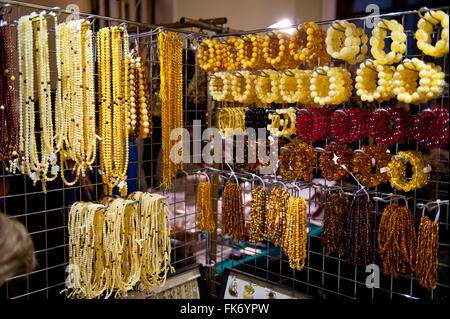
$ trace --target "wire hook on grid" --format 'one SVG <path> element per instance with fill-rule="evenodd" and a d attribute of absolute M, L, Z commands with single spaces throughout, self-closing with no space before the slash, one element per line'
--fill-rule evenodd
<path fill-rule="evenodd" d="M 432 201 L 427 203 L 428 204 L 418 203 L 416 205 L 419 209 L 422 208 L 422 216 L 424 216 L 425 209 L 429 209 L 432 210 L 437 207 L 438 207 L 438 211 L 436 215 L 435 220 L 434 222 L 437 223 L 439 219 L 440 211 L 440 206 L 445 205 L 449 205 L 449 200 L 443 200 L 437 199 L 436 201 Z"/>
<path fill-rule="evenodd" d="M 199 170 L 200 171 L 195 172 L 195 174 L 204 175 L 207 179 L 208 183 L 212 183 L 210 181 L 209 175 L 208 174 L 204 172 Z"/>
<path fill-rule="evenodd" d="M 12 4 L 6 3 L 4 3 L 0 8 L 0 16 L 7 15 L 8 15 L 12 13 L 12 9 L 13 9 L 11 5 Z M 5 8 L 7 9 L 5 10 L 7 11 L 3 12 Z"/>
<path fill-rule="evenodd" d="M 420 18 L 427 22 L 433 27 L 435 26 L 435 23 L 434 23 L 427 19 L 422 15 L 422 12 L 428 12 L 432 18 L 436 20 L 438 24 L 441 21 L 437 19 L 437 18 L 433 16 L 430 10 L 426 7 L 422 7 L 418 10 L 418 14 Z"/>
<path fill-rule="evenodd" d="M 391 202 L 399 199 L 403 199 L 405 202 L 405 207 L 409 209 L 408 201 L 408 197 L 401 195 L 390 193 L 388 194 L 382 194 L 380 198 L 380 196 L 374 196 L 372 199 L 375 201 L 379 201 L 387 203 L 391 203 Z M 387 197 L 389 198 L 384 198 Z"/>

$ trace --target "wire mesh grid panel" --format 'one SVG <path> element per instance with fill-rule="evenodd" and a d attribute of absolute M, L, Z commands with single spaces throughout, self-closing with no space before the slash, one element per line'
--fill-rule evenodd
<path fill-rule="evenodd" d="M 222 233 L 221 212 L 222 193 L 228 167 L 222 164 L 221 171 L 214 180 L 216 189 L 215 196 L 218 225 L 217 234 L 212 234 L 211 257 L 213 266 L 211 274 L 212 286 L 210 295 L 217 297 L 219 292 L 224 268 L 235 268 L 270 281 L 284 285 L 317 298 L 330 299 L 342 298 L 347 299 L 447 299 L 449 294 L 448 271 L 449 264 L 448 257 L 448 205 L 440 205 L 439 234 L 439 257 L 437 287 L 432 292 L 422 287 L 414 276 L 399 275 L 395 279 L 393 275 L 383 275 L 383 264 L 378 252 L 377 236 L 382 213 L 387 204 L 379 201 L 373 201 L 372 216 L 372 240 L 373 260 L 380 270 L 380 281 L 379 288 L 367 288 L 366 281 L 371 271 L 366 272 L 366 267 L 355 266 L 348 261 L 346 256 L 334 253 L 328 254 L 322 244 L 320 215 L 308 214 L 308 227 L 307 256 L 304 268 L 300 271 L 290 268 L 288 258 L 282 249 L 274 246 L 270 239 L 261 243 L 235 242 Z M 422 215 L 422 209 L 418 209 L 418 204 L 427 204 L 437 199 L 448 200 L 448 188 L 449 168 L 448 147 L 428 150 L 418 144 L 416 140 L 411 139 L 404 143 L 396 144 L 388 148 L 393 155 L 400 151 L 417 150 L 425 154 L 430 161 L 432 168 L 430 183 L 423 188 L 408 192 L 399 191 L 387 183 L 367 190 L 371 197 L 387 194 L 406 196 L 408 205 L 414 215 L 416 230 Z M 417 11 L 408 11 L 377 16 L 377 18 L 394 19 L 401 23 L 407 36 L 407 47 L 404 58 L 417 58 L 441 66 L 447 83 L 449 70 L 447 54 L 441 58 L 434 58 L 423 54 L 416 46 L 415 34 L 420 17 Z M 443 93 L 436 99 L 424 104 L 416 105 L 401 103 L 394 99 L 387 102 L 363 102 L 355 94 L 339 108 L 366 108 L 373 110 L 380 107 L 388 106 L 407 109 L 414 117 L 427 108 L 436 107 L 448 112 L 448 84 Z M 327 209 L 327 196 L 332 190 L 321 176 L 316 160 L 313 183 L 300 193 L 295 187 L 288 191 L 295 196 L 299 195 L 306 200 L 308 211 L 322 211 Z M 247 235 L 250 221 L 249 214 L 252 188 L 261 184 L 258 178 L 251 177 L 234 165 L 234 170 L 241 183 Z M 369 37 L 372 31 L 366 17 L 347 19 L 362 28 Z M 218 35 L 219 39 L 225 39 L 265 33 L 270 30 L 254 30 L 249 32 L 225 35 Z M 371 137 L 347 145 L 353 149 L 360 149 L 362 145 L 375 144 Z M 356 183 L 340 182 L 341 188 L 354 194 L 359 188 Z M 333 60 L 328 65 L 335 66 L 342 66 L 355 73 L 357 67 Z M 210 99 L 210 103 L 217 109 L 234 105 L 224 102 L 217 102 Z M 436 25 L 432 35 L 433 43 L 440 38 L 441 27 Z M 265 184 L 269 194 L 274 185 L 270 182 L 275 176 L 271 176 Z M 323 142 L 308 143 L 314 146 L 322 147 L 333 140 L 328 139 Z M 330 21 L 316 23 L 325 31 L 330 25 Z M 262 105 L 266 107 L 287 107 L 292 105 Z M 387 34 L 386 47 L 391 43 L 390 33 Z M 400 205 L 404 205 L 403 199 L 394 199 Z M 296 103 L 297 109 L 309 106 Z M 448 7 L 439 8 L 448 13 Z M 407 167 L 407 174 L 411 174 L 411 168 Z M 289 181 L 283 181 L 289 185 Z"/>
<path fill-rule="evenodd" d="M 68 213 L 73 203 L 77 201 L 99 202 L 104 196 L 98 155 L 91 170 L 73 186 L 66 186 L 59 177 L 53 182 L 48 183 L 46 193 L 38 183 L 35 187 L 26 175 L 13 174 L 2 167 L 0 173 L 0 211 L 22 222 L 30 234 L 34 244 L 38 266 L 28 275 L 19 275 L 9 279 L 0 289 L 0 298 L 63 298 L 69 260 L 68 251 Z M 139 190 L 166 195 L 171 211 L 170 219 L 172 227 L 172 266 L 176 269 L 189 264 L 195 263 L 204 246 L 204 241 L 197 240 L 194 227 L 195 199 L 193 192 L 192 183 L 196 183 L 198 177 L 181 174 L 175 179 L 172 188 L 164 191 L 159 188 L 161 175 L 161 129 L 159 91 L 158 31 L 147 25 L 127 21 L 129 47 L 138 51 L 146 66 L 148 83 L 150 88 L 150 100 L 153 116 L 153 132 L 152 137 L 129 143 L 130 156 L 127 174 L 128 193 Z M 192 128 L 193 119 L 202 119 L 206 124 L 206 96 L 204 76 L 196 69 L 191 40 L 187 38 L 184 42 L 183 58 L 184 96 L 184 116 L 186 129 Z M 52 85 L 53 90 L 57 79 L 55 56 L 55 26 L 49 21 L 49 50 Z M 34 6 L 30 4 L 12 4 L 11 20 L 17 19 L 34 11 L 51 9 L 43 6 Z M 125 21 L 96 15 L 93 23 L 94 49 L 99 25 L 108 26 L 117 25 Z M 67 13 L 56 10 L 60 23 L 71 17 Z M 74 176 L 70 167 L 63 170 L 67 179 L 72 180 Z M 95 70 L 95 80 L 97 84 L 98 74 Z M 117 188 L 112 195 L 118 196 Z M 98 106 L 96 106 L 96 117 L 98 118 Z M 40 117 L 37 109 L 35 117 Z M 14 37 L 13 42 L 15 46 L 17 42 Z M 12 25 L 14 32 L 17 25 Z M 17 66 L 17 55 L 14 61 Z M 51 94 L 54 100 L 54 89 Z"/>

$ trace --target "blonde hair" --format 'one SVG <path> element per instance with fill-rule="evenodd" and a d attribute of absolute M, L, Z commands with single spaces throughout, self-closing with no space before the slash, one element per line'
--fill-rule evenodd
<path fill-rule="evenodd" d="M 36 264 L 36 259 L 34 255 L 34 246 L 31 238 L 27 230 L 22 223 L 17 220 L 0 213 L 0 287 L 9 278 L 24 273 L 28 273 L 32 271 Z"/>

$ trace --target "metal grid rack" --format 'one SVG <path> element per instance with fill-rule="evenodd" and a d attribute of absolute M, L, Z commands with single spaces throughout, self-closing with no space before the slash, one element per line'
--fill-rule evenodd
<path fill-rule="evenodd" d="M 439 277 L 436 290 L 430 292 L 420 286 L 416 278 L 401 276 L 395 278 L 391 275 L 383 276 L 382 271 L 382 263 L 377 251 L 377 231 L 382 213 L 387 204 L 374 201 L 373 210 L 373 245 L 374 263 L 380 267 L 380 288 L 367 288 L 365 282 L 368 275 L 363 267 L 350 265 L 344 256 L 335 254 L 326 255 L 325 249 L 321 246 L 321 235 L 312 233 L 308 236 L 306 265 L 302 271 L 293 270 L 289 266 L 288 259 L 281 250 L 264 249 L 257 257 L 236 258 L 230 251 L 241 250 L 242 246 L 219 234 L 212 234 L 212 244 L 211 259 L 214 265 L 211 272 L 212 288 L 212 296 L 217 296 L 220 290 L 223 261 L 228 260 L 227 267 L 235 267 L 240 270 L 289 287 L 317 298 L 330 299 L 356 299 L 360 300 L 381 299 L 447 299 L 449 295 L 448 271 L 449 267 L 448 255 L 449 241 L 448 233 L 449 219 L 449 205 L 442 206 L 439 224 Z M 421 214 L 417 204 L 421 203 L 425 204 L 436 199 L 448 200 L 449 169 L 448 146 L 444 149 L 436 149 L 430 152 L 419 146 L 416 141 L 410 140 L 406 143 L 397 144 L 389 148 L 393 155 L 402 150 L 419 150 L 428 155 L 433 167 L 430 183 L 426 188 L 406 193 L 400 192 L 385 184 L 369 191 L 371 197 L 389 193 L 406 195 L 408 199 L 408 205 L 413 212 L 417 227 Z M 439 59 L 426 56 L 416 48 L 414 35 L 419 17 L 417 9 L 410 11 L 371 16 L 371 18 L 397 19 L 404 27 L 407 34 L 407 50 L 404 58 L 417 57 L 428 62 L 432 62 L 442 67 L 448 84 L 449 67 L 447 55 Z M 249 178 L 248 174 L 242 174 L 236 169 L 243 190 L 244 212 L 249 210 L 248 202 L 252 188 L 261 184 L 256 178 Z M 436 106 L 448 111 L 448 85 L 442 96 L 435 100 L 417 107 L 411 106 L 409 111 L 414 115 L 429 106 Z M 319 204 L 326 205 L 326 195 L 329 189 L 322 180 L 318 185 L 325 197 L 306 200 L 308 207 Z M 260 29 L 244 32 L 213 36 L 223 38 L 265 33 L 269 29 Z M 352 97 L 351 100 L 338 107 L 368 107 L 367 103 L 362 103 L 359 98 Z M 365 29 L 366 34 L 370 36 L 371 31 L 366 25 L 366 17 L 346 19 Z M 374 141 L 368 138 L 348 145 L 353 149 L 357 149 Z M 346 191 L 354 192 L 357 188 L 356 184 L 340 183 Z M 224 186 L 223 180 L 213 179 L 216 187 L 220 189 Z M 325 31 L 332 21 L 317 22 Z M 373 103 L 369 108 L 394 105 L 385 103 Z M 289 189 L 291 195 L 299 196 L 297 188 Z M 266 187 L 269 192 L 275 186 L 266 180 Z M 221 198 L 216 190 L 214 199 L 220 204 Z M 223 107 L 225 103 L 210 101 L 217 107 Z M 330 141 L 326 139 L 325 143 L 309 143 L 315 146 L 322 146 Z M 315 177 L 320 177 L 318 166 L 316 161 Z M 432 33 L 434 40 L 440 32 L 439 28 Z M 262 247 L 248 242 L 249 247 L 256 249 Z M 248 211 L 245 215 L 246 223 L 250 222 Z M 227 167 L 222 166 L 222 171 L 226 177 Z M 331 65 L 341 65 L 343 64 L 332 60 Z M 267 248 L 272 246 L 268 240 L 264 243 Z M 219 224 L 220 226 L 220 209 L 217 209 Z M 404 205 L 403 200 L 396 200 L 400 205 Z M 439 8 L 448 13 L 449 8 Z M 308 228 L 312 219 L 308 216 Z M 308 195 L 311 199 L 311 187 Z M 350 67 L 345 62 L 344 67 Z"/>
<path fill-rule="evenodd" d="M 327 256 L 320 242 L 320 235 L 309 235 L 307 247 L 308 254 L 305 267 L 301 272 L 292 270 L 281 250 L 265 251 L 257 257 L 243 261 L 229 255 L 230 250 L 243 248 L 220 235 L 221 195 L 228 168 L 217 166 L 218 172 L 207 171 L 213 184 L 213 209 L 218 221 L 218 233 L 198 233 L 194 225 L 196 198 L 195 192 L 198 182 L 205 178 L 195 173 L 203 165 L 199 163 L 183 167 L 190 175 L 180 174 L 174 182 L 174 188 L 164 194 L 168 196 L 172 212 L 171 221 L 174 228 L 172 266 L 178 268 L 197 261 L 206 266 L 205 276 L 207 292 L 212 298 L 217 297 L 221 280 L 219 263 L 229 259 L 232 266 L 265 279 L 285 285 L 318 298 L 384 299 L 413 298 L 435 299 L 448 298 L 449 285 L 445 278 L 439 277 L 437 289 L 431 293 L 420 287 L 415 278 L 381 276 L 380 289 L 369 289 L 365 287 L 366 269 L 348 264 L 343 256 L 333 255 Z M 0 209 L 23 222 L 31 234 L 40 266 L 28 276 L 18 276 L 10 279 L 0 290 L 0 298 L 55 298 L 64 287 L 65 269 L 68 264 L 68 250 L 67 215 L 72 203 L 78 199 L 97 201 L 102 198 L 101 179 L 97 173 L 98 165 L 97 161 L 88 179 L 72 187 L 65 186 L 59 179 L 49 186 L 47 194 L 42 193 L 40 186 L 33 187 L 26 176 L 13 176 L 2 170 L 0 176 L 4 193 L 9 182 L 9 193 L 2 198 Z M 206 94 L 206 76 L 198 66 L 195 56 L 199 41 L 209 35 L 188 31 L 172 30 L 186 34 L 183 41 L 184 107 L 184 126 L 189 130 L 193 129 L 192 120 L 197 119 L 202 120 L 202 129 L 212 126 L 214 109 L 221 105 L 212 101 Z M 159 79 L 158 44 L 157 35 L 161 28 L 112 18 L 95 16 L 98 21 L 103 20 L 108 25 L 128 23 L 130 46 L 137 46 L 147 65 L 151 104 L 154 113 L 158 113 Z M 161 143 L 159 116 L 153 115 L 153 136 L 130 147 L 139 150 L 130 160 L 130 164 L 139 166 L 136 178 L 128 180 L 135 183 L 135 189 L 158 191 L 158 153 Z M 448 199 L 448 148 L 436 150 L 430 187 L 426 192 L 419 190 L 406 194 L 417 221 L 420 217 L 416 204 L 430 201 L 436 198 Z M 442 206 L 441 210 L 440 227 L 440 251 L 447 251 L 447 259 L 440 260 L 439 267 L 448 275 L 448 256 L 448 206 Z M 236 170 L 242 186 L 247 223 L 251 188 L 258 184 L 258 180 Z M 414 30 L 417 20 L 417 11 L 387 14 L 380 17 L 399 18 L 406 30 Z M 35 10 L 46 10 L 50 8 L 9 1 L 13 7 L 13 14 L 16 18 Z M 376 251 L 376 231 L 385 203 L 375 202 L 374 207 L 374 251 Z M 414 31 L 408 31 L 408 57 L 416 56 L 428 60 L 414 48 Z M 404 144 L 396 145 L 390 150 L 394 153 L 403 149 L 420 149 L 414 140 Z M 434 62 L 442 66 L 448 82 L 448 60 L 447 56 Z M 448 90 L 445 95 L 433 102 L 448 110 Z M 397 193 L 394 189 L 378 187 L 371 192 L 372 196 L 382 193 Z M 326 197 L 317 197 L 307 201 L 309 207 L 325 202 Z M 370 33 L 361 18 L 348 19 L 366 30 L 366 34 Z M 369 141 L 362 140 L 351 145 L 355 149 Z M 343 188 L 351 191 L 355 189 L 354 185 L 344 183 Z M 347 104 L 363 106 L 357 98 Z M 265 181 L 269 191 L 275 185 L 269 180 Z M 381 265 L 378 254 L 374 252 L 376 264 Z M 426 105 L 410 110 L 415 114 Z M 69 14 L 62 9 L 60 19 Z M 322 183 L 321 189 L 326 195 L 327 187 Z M 326 27 L 331 21 L 317 22 Z M 237 36 L 241 34 L 227 34 L 222 37 Z M 314 172 L 319 177 L 317 164 Z M 291 194 L 296 195 L 297 190 L 293 188 Z M 270 248 L 270 241 L 265 241 L 266 246 Z M 258 34 L 268 30 L 257 30 Z M 261 248 L 254 244 L 253 248 Z"/>

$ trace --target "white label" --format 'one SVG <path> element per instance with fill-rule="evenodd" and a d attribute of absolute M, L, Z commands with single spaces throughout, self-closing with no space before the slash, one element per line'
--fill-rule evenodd
<path fill-rule="evenodd" d="M 55 154 L 56 153 L 52 153 L 49 158 L 49 159 L 50 162 L 54 161 L 56 157 Z"/>
<path fill-rule="evenodd" d="M 385 173 L 389 171 L 389 168 L 387 167 L 383 167 L 381 168 L 380 169 L 380 173 Z"/>
<path fill-rule="evenodd" d="M 53 165 L 52 168 L 52 174 L 55 175 L 57 174 L 58 171 L 59 173 L 60 167 L 57 165 Z"/>
<path fill-rule="evenodd" d="M 123 181 L 121 181 L 118 185 L 119 189 L 122 189 L 124 186 L 125 182 Z"/>
<path fill-rule="evenodd" d="M 430 165 L 426 166 L 423 170 L 423 172 L 427 174 L 430 173 L 432 169 Z"/>
<path fill-rule="evenodd" d="M 36 172 L 32 172 L 31 175 L 31 179 L 34 180 L 36 179 Z"/>
<path fill-rule="evenodd" d="M 98 169 L 98 173 L 101 175 L 104 175 L 104 172 L 102 170 Z"/>

